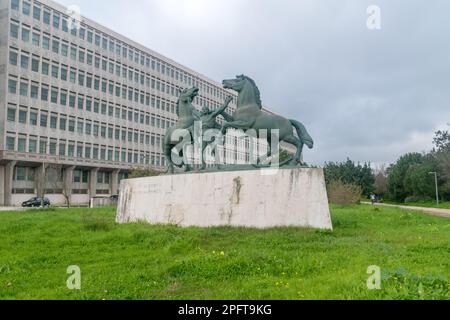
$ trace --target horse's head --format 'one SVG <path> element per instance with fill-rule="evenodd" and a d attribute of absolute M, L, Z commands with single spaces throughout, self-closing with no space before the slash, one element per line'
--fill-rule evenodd
<path fill-rule="evenodd" d="M 246 84 L 248 80 L 246 79 L 248 78 L 243 75 L 239 75 L 241 76 L 236 76 L 236 79 L 234 79 L 224 80 L 222 83 L 224 88 L 226 89 L 230 89 L 237 92 L 241 92 Z"/>
<path fill-rule="evenodd" d="M 179 97 L 180 102 L 187 103 L 192 103 L 193 99 L 199 94 L 199 88 L 195 87 L 193 87 L 191 88 L 182 90 L 180 94 L 180 99 Z"/>
<path fill-rule="evenodd" d="M 236 76 L 236 79 L 225 80 L 222 82 L 224 89 L 230 89 L 239 93 L 239 95 L 244 99 L 240 100 L 238 97 L 238 108 L 240 104 L 247 104 L 248 102 L 256 104 L 262 110 L 262 104 L 260 96 L 260 92 L 256 84 L 252 79 L 247 76 L 243 75 L 238 75 L 240 76 Z"/>

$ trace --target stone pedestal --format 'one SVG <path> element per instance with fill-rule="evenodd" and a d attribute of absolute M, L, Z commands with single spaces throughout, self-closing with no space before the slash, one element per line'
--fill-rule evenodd
<path fill-rule="evenodd" d="M 322 169 L 304 168 L 289 169 L 241 171 L 210 173 L 200 173 L 122 180 L 120 190 L 118 209 L 116 219 L 118 223 L 124 223 L 145 222 L 151 224 L 172 224 L 185 227 L 192 226 L 202 227 L 221 226 L 228 226 L 266 228 L 286 226 L 309 227 L 323 229 L 332 229 L 332 225 L 329 208 L 324 177 Z"/>

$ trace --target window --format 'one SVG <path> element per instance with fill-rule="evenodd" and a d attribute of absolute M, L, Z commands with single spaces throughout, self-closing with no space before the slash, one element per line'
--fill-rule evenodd
<path fill-rule="evenodd" d="M 18 39 L 19 33 L 19 26 L 13 23 L 11 23 L 10 28 L 10 36 L 13 38 Z"/>
<path fill-rule="evenodd" d="M 75 120 L 69 120 L 69 126 L 68 128 L 70 132 L 74 132 L 75 130 Z"/>
<path fill-rule="evenodd" d="M 12 65 L 17 66 L 18 60 L 18 54 L 16 52 L 10 51 L 9 56 L 9 63 Z"/>
<path fill-rule="evenodd" d="M 19 10 L 19 0 L 11 0 L 11 9 L 15 10 Z"/>
<path fill-rule="evenodd" d="M 63 43 L 61 46 L 61 54 L 65 57 L 69 56 L 68 55 L 68 45 Z"/>
<path fill-rule="evenodd" d="M 82 134 L 83 134 L 84 130 L 84 123 L 80 120 L 78 120 L 77 125 L 77 133 Z"/>
<path fill-rule="evenodd" d="M 44 11 L 43 18 L 43 22 L 48 25 L 50 25 L 50 12 L 49 12 L 45 10 Z"/>
<path fill-rule="evenodd" d="M 61 156 L 65 156 L 65 154 L 66 144 L 64 142 L 60 142 L 59 147 L 59 155 Z"/>
<path fill-rule="evenodd" d="M 86 99 L 86 111 L 91 111 L 92 105 L 92 101 L 90 99 Z"/>
<path fill-rule="evenodd" d="M 41 11 L 40 7 L 36 6 L 34 6 L 33 9 L 33 18 L 37 20 L 40 20 L 41 12 Z"/>
<path fill-rule="evenodd" d="M 62 29 L 64 32 L 68 32 L 68 23 L 67 18 L 62 18 Z"/>
<path fill-rule="evenodd" d="M 16 169 L 16 173 L 15 180 L 18 181 L 26 181 L 26 168 L 24 167 L 17 167 Z"/>
<path fill-rule="evenodd" d="M 55 40 L 53 40 L 52 43 L 52 51 L 57 54 L 59 53 L 59 41 Z"/>
<path fill-rule="evenodd" d="M 58 29 L 60 24 L 60 16 L 58 14 L 54 13 L 53 18 L 53 27 Z"/>
<path fill-rule="evenodd" d="M 45 75 L 49 75 L 49 64 L 46 62 L 42 62 L 42 74 Z"/>
<path fill-rule="evenodd" d="M 30 93 L 31 98 L 36 99 L 38 99 L 38 93 L 39 89 L 38 84 L 32 83 L 31 86 L 31 95 Z"/>
<path fill-rule="evenodd" d="M 39 153 L 42 154 L 46 154 L 47 152 L 47 141 L 45 140 L 40 140 L 39 147 Z"/>
<path fill-rule="evenodd" d="M 25 110 L 21 109 L 20 111 L 19 109 L 19 123 L 26 124 L 27 120 L 27 110 Z"/>
<path fill-rule="evenodd" d="M 15 122 L 16 118 L 16 109 L 14 108 L 9 107 L 7 113 L 7 120 L 11 122 Z"/>
<path fill-rule="evenodd" d="M 20 95 L 26 97 L 28 94 L 28 83 L 24 82 L 21 82 L 20 85 Z"/>
<path fill-rule="evenodd" d="M 39 62 L 40 64 L 39 58 L 34 58 L 33 56 L 32 61 L 31 68 L 33 72 L 39 72 Z"/>
<path fill-rule="evenodd" d="M 67 68 L 66 66 L 62 66 L 61 69 L 61 80 L 66 81 L 67 81 Z"/>
<path fill-rule="evenodd" d="M 44 113 L 42 113 L 40 119 L 40 126 L 43 127 L 47 127 L 48 123 L 48 115 Z"/>
<path fill-rule="evenodd" d="M 74 157 L 75 146 L 71 144 L 69 144 L 68 149 L 68 156 L 70 157 Z"/>
<path fill-rule="evenodd" d="M 71 47 L 70 52 L 70 58 L 75 61 L 76 61 L 77 53 L 77 49 L 75 47 Z"/>
<path fill-rule="evenodd" d="M 26 138 L 23 138 L 19 137 L 18 142 L 18 152 L 24 153 L 25 151 L 26 153 Z"/>
<path fill-rule="evenodd" d="M 41 100 L 44 101 L 48 101 L 48 91 L 49 91 L 48 87 L 42 87 L 41 90 Z"/>
<path fill-rule="evenodd" d="M 37 153 L 37 140 L 33 139 L 30 139 L 29 142 L 29 147 L 28 149 L 29 153 Z"/>
<path fill-rule="evenodd" d="M 86 32 L 84 28 L 80 28 L 79 33 L 79 38 L 83 40 L 85 39 L 85 34 Z"/>
<path fill-rule="evenodd" d="M 70 95 L 69 98 L 69 105 L 71 108 L 75 108 L 75 103 L 76 99 L 74 95 Z"/>
<path fill-rule="evenodd" d="M 78 109 L 82 110 L 84 106 L 84 101 L 83 97 L 78 97 Z"/>
<path fill-rule="evenodd" d="M 50 155 L 56 155 L 57 145 L 57 143 L 52 141 L 51 140 L 49 147 L 49 151 Z"/>
<path fill-rule="evenodd" d="M 6 140 L 6 149 L 12 151 L 16 150 L 15 149 L 15 137 L 9 136 L 8 136 Z"/>
<path fill-rule="evenodd" d="M 22 29 L 22 40 L 23 42 L 27 42 L 27 44 L 30 40 L 30 30 L 23 28 Z"/>
<path fill-rule="evenodd" d="M 66 126 L 67 120 L 68 119 L 62 118 L 60 120 L 60 130 L 66 131 L 64 130 L 66 130 Z"/>
<path fill-rule="evenodd" d="M 30 124 L 36 126 L 38 122 L 38 115 L 36 111 L 32 111 L 31 113 L 30 111 Z"/>
<path fill-rule="evenodd" d="M 40 34 L 38 33 L 33 32 L 32 39 L 32 44 L 36 46 L 40 46 Z"/>
<path fill-rule="evenodd" d="M 85 52 L 80 50 L 79 53 L 79 62 L 84 63 L 85 61 Z"/>
<path fill-rule="evenodd" d="M 56 104 L 58 101 L 58 90 L 56 88 L 52 88 L 51 93 L 51 102 Z"/>
<path fill-rule="evenodd" d="M 49 50 L 50 48 L 50 38 L 46 36 L 43 36 L 42 45 L 43 48 Z"/>
<path fill-rule="evenodd" d="M 27 70 L 29 66 L 29 57 L 24 55 L 22 55 L 21 58 L 21 67 L 22 69 L 26 69 Z"/>
<path fill-rule="evenodd" d="M 56 65 L 52 65 L 52 77 L 56 79 L 58 78 L 59 72 L 59 67 Z"/>
<path fill-rule="evenodd" d="M 52 115 L 50 118 L 50 128 L 55 129 L 57 128 L 57 117 L 56 115 Z"/>
<path fill-rule="evenodd" d="M 89 30 L 87 32 L 87 39 L 89 43 L 92 43 L 93 41 L 93 32 Z"/>
<path fill-rule="evenodd" d="M 101 40 L 101 39 L 100 35 L 96 34 L 95 37 L 95 45 L 100 46 Z"/>
<path fill-rule="evenodd" d="M 62 106 L 66 106 L 67 104 L 67 93 L 65 91 L 61 91 L 60 98 L 60 103 Z"/>

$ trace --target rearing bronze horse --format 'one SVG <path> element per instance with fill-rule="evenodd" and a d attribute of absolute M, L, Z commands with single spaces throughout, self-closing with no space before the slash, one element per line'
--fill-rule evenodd
<path fill-rule="evenodd" d="M 313 140 L 302 123 L 295 120 L 289 120 L 280 116 L 268 114 L 262 111 L 262 105 L 260 97 L 260 92 L 253 80 L 245 75 L 241 75 L 234 79 L 222 81 L 225 89 L 230 89 L 236 91 L 239 95 L 237 101 L 237 109 L 233 116 L 231 117 L 233 121 L 224 123 L 222 127 L 222 133 L 226 132 L 227 128 L 232 128 L 246 130 L 255 129 L 257 133 L 261 129 L 265 129 L 269 131 L 274 129 L 278 129 L 280 142 L 284 141 L 297 147 L 297 152 L 289 164 L 295 166 L 301 164 L 301 159 L 304 143 L 312 150 L 314 144 Z M 294 129 L 297 131 L 298 137 L 294 136 Z M 270 138 L 268 138 L 269 145 L 270 147 Z"/>

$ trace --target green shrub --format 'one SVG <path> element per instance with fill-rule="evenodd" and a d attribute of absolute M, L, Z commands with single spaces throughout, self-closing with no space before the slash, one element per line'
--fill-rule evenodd
<path fill-rule="evenodd" d="M 345 183 L 339 180 L 336 180 L 329 183 L 327 187 L 328 193 L 329 202 L 333 204 L 342 205 L 346 205 L 359 204 L 362 194 L 362 188 L 358 185 L 350 183 Z"/>

